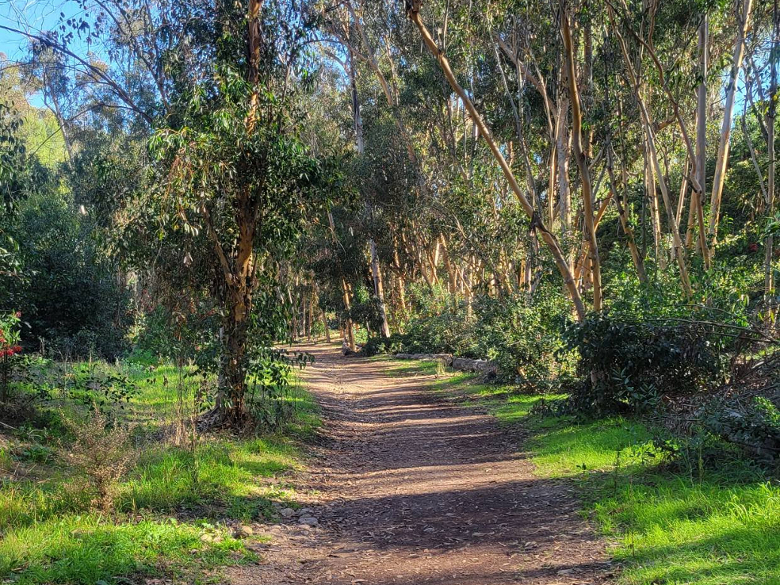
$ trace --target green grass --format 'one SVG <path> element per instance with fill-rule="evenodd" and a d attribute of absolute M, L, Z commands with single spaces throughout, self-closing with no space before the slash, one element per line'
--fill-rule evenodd
<path fill-rule="evenodd" d="M 439 370 L 441 370 L 441 366 L 438 361 L 433 360 L 417 361 L 411 360 L 398 361 L 388 362 L 389 365 L 385 372 L 394 377 L 425 376 L 436 375 Z M 387 356 L 376 356 L 371 360 L 378 361 L 383 361 L 387 360 Z"/>
<path fill-rule="evenodd" d="M 431 382 L 431 387 L 443 392 L 455 392 L 488 407 L 499 420 L 506 424 L 522 424 L 532 432 L 527 444 L 539 478 L 568 478 L 580 487 L 587 513 L 615 544 L 611 552 L 623 567 L 617 582 L 629 585 L 696 585 L 780 584 L 780 485 L 763 471 L 737 455 L 726 451 L 716 465 L 699 465 L 698 458 L 672 466 L 652 444 L 652 431 L 640 422 L 619 418 L 583 423 L 567 418 L 532 413 L 533 405 L 557 396 L 516 395 L 510 387 L 479 384 L 470 374 L 453 374 Z"/>
<path fill-rule="evenodd" d="M 43 583 L 111 583 L 114 577 L 125 575 L 138 575 L 180 577 L 185 574 L 199 582 L 201 570 L 245 562 L 255 557 L 244 548 L 243 542 L 232 538 L 224 527 L 216 527 L 204 522 L 180 523 L 172 519 L 147 518 L 119 521 L 94 514 L 81 514 L 49 519 L 4 535 L 0 551 L 0 574 L 7 578 L 5 582 L 29 585 Z"/>
<path fill-rule="evenodd" d="M 273 501 L 295 506 L 296 492 L 288 473 L 302 466 L 301 439 L 309 437 L 319 424 L 319 413 L 313 398 L 296 382 L 287 400 L 295 416 L 276 434 L 242 438 L 226 435 L 201 436 L 195 450 L 158 439 L 160 430 L 176 418 L 175 369 L 166 366 L 155 369 L 119 366 L 139 388 L 124 411 L 129 419 L 142 422 L 134 438 L 140 441 L 139 458 L 117 487 L 114 509 L 109 515 L 95 510 L 82 478 L 68 464 L 66 439 L 56 434 L 27 430 L 0 442 L 0 477 L 19 466 L 24 472 L 0 482 L 0 583 L 45 584 L 70 584 L 121 583 L 137 575 L 185 580 L 192 583 L 220 582 L 218 568 L 255 559 L 243 540 L 232 539 L 229 522 L 249 522 L 275 516 Z M 56 407 L 78 410 L 75 405 L 59 400 Z M 266 540 L 261 536 L 252 536 L 249 540 Z"/>

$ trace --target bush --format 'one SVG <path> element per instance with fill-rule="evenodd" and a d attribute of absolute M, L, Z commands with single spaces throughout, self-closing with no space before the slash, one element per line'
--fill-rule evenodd
<path fill-rule="evenodd" d="M 368 357 L 376 355 L 401 352 L 404 348 L 404 335 L 394 334 L 390 338 L 376 337 L 369 338 L 360 351 L 361 354 Z"/>
<path fill-rule="evenodd" d="M 295 418 L 297 406 L 292 396 L 293 387 L 293 367 L 303 368 L 308 364 L 313 362 L 313 356 L 305 353 L 289 353 L 285 350 L 265 347 L 254 347 L 250 352 L 247 374 L 247 404 L 253 420 L 259 430 L 277 432 Z"/>
<path fill-rule="evenodd" d="M 74 465 L 85 477 L 95 497 L 92 504 L 106 511 L 112 508 L 118 480 L 124 475 L 134 459 L 134 453 L 129 443 L 131 431 L 129 427 L 111 423 L 106 415 L 96 409 L 86 420 L 78 422 L 65 418 L 66 425 L 74 439 L 70 449 L 69 457 Z"/>
<path fill-rule="evenodd" d="M 22 348 L 19 344 L 20 340 L 19 324 L 21 315 L 18 313 L 12 313 L 7 315 L 0 315 L 0 403 L 5 403 L 9 397 L 9 386 L 13 378 Z"/>
<path fill-rule="evenodd" d="M 614 413 L 647 411 L 657 407 L 662 396 L 686 394 L 713 387 L 723 380 L 727 363 L 718 350 L 718 345 L 709 341 L 712 333 L 703 326 L 693 323 L 674 324 L 625 320 L 607 315 L 591 315 L 584 322 L 567 328 L 564 335 L 568 348 L 579 353 L 577 372 L 581 379 L 572 388 L 569 405 L 572 410 L 596 415 Z"/>
<path fill-rule="evenodd" d="M 725 440 L 736 444 L 755 459 L 768 463 L 776 462 L 780 457 L 780 411 L 776 405 L 765 397 L 756 397 L 744 407 L 737 401 L 727 401 L 723 398 L 712 399 L 702 410 L 700 416 L 704 428 L 711 433 Z"/>
<path fill-rule="evenodd" d="M 91 216 L 80 215 L 69 194 L 48 192 L 29 197 L 22 202 L 13 228 L 28 279 L 14 283 L 12 291 L 29 327 L 24 330 L 22 345 L 31 346 L 38 344 L 53 357 L 64 359 L 84 358 L 98 355 L 108 358 L 114 358 L 125 350 L 124 331 L 128 324 L 129 294 L 125 275 L 120 271 L 115 260 L 102 248 Z"/>
<path fill-rule="evenodd" d="M 426 295 L 416 295 L 417 316 L 410 321 L 404 334 L 385 340 L 372 340 L 363 351 L 368 355 L 392 351 L 403 351 L 413 353 L 450 353 L 457 356 L 492 360 L 498 367 L 500 378 L 535 390 L 548 390 L 574 372 L 574 357 L 566 349 L 561 337 L 570 309 L 568 301 L 553 289 L 539 288 L 533 298 L 523 294 L 497 298 L 482 296 L 474 300 L 470 318 L 466 303 L 455 304 L 451 296 L 435 288 Z"/>
<path fill-rule="evenodd" d="M 571 352 L 567 352 L 562 339 L 562 331 L 568 318 L 569 305 L 566 299 L 540 289 L 532 300 L 526 295 L 497 299 L 486 297 L 480 298 L 475 307 L 476 318 L 470 336 L 473 340 L 473 353 L 478 357 L 491 359 L 498 367 L 500 377 L 536 392 L 543 390 L 549 391 L 563 379 L 573 374 L 574 360 Z"/>
<path fill-rule="evenodd" d="M 404 351 L 415 353 L 446 353 L 466 357 L 475 357 L 470 334 L 471 330 L 470 323 L 466 317 L 463 307 L 458 307 L 457 310 L 445 309 L 440 314 L 429 314 L 418 317 L 411 320 L 403 337 L 403 347 Z"/>

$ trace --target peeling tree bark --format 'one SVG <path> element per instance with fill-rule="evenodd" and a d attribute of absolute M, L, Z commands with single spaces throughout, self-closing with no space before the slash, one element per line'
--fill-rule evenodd
<path fill-rule="evenodd" d="M 565 50 L 566 74 L 569 84 L 569 98 L 571 103 L 573 144 L 575 158 L 579 169 L 582 188 L 583 207 L 585 231 L 589 249 L 588 254 L 594 298 L 593 309 L 598 312 L 602 309 L 601 271 L 593 209 L 593 198 L 591 178 L 582 141 L 582 118 L 579 92 L 577 86 L 577 79 L 574 62 L 573 45 L 568 17 L 564 12 L 561 17 L 563 38 Z"/>
<path fill-rule="evenodd" d="M 728 165 L 733 108 L 735 99 L 736 88 L 744 54 L 744 42 L 749 22 L 752 0 L 741 0 L 740 8 L 736 13 L 739 19 L 728 85 L 726 89 L 726 97 L 721 132 L 710 204 L 710 214 L 708 232 L 711 248 L 717 241 L 717 232 L 719 223 L 722 194 L 726 170 Z"/>

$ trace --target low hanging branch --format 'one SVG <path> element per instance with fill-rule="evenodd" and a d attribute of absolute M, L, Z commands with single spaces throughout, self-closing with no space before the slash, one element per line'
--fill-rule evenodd
<path fill-rule="evenodd" d="M 523 192 L 504 157 L 486 125 L 470 99 L 457 81 L 445 55 L 438 47 L 420 17 L 419 12 L 421 5 L 421 0 L 405 0 L 407 17 L 418 27 L 424 43 L 431 53 L 437 60 L 446 78 L 453 90 L 460 98 L 471 117 L 481 136 L 485 140 L 522 208 L 531 220 L 531 227 L 539 232 L 546 245 L 551 252 L 573 302 L 575 310 L 580 321 L 585 318 L 586 310 L 568 263 L 556 238 L 544 225 L 538 213 Z"/>

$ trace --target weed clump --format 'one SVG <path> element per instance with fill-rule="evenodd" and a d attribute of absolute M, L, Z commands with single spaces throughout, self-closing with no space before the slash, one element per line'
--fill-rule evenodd
<path fill-rule="evenodd" d="M 112 509 L 116 492 L 117 483 L 125 474 L 135 460 L 135 453 L 130 444 L 131 428 L 110 420 L 106 414 L 96 408 L 88 417 L 81 421 L 64 418 L 66 427 L 74 439 L 69 451 L 69 458 L 74 466 L 80 471 L 94 497 L 91 503 L 95 507 L 105 511 Z"/>

